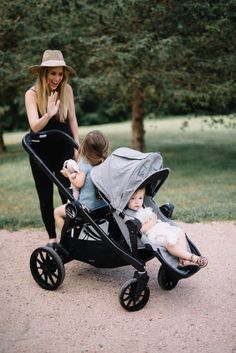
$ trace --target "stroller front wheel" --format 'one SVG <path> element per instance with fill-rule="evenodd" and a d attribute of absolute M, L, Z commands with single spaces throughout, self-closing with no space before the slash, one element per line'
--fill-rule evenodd
<path fill-rule="evenodd" d="M 30 267 L 31 273 L 34 279 L 38 284 L 40 286 L 44 289 L 49 290 L 53 290 L 57 289 L 64 280 L 65 272 L 64 265 L 59 255 L 52 249 L 48 247 L 40 247 L 33 251 L 30 260 Z"/>
<path fill-rule="evenodd" d="M 161 288 L 165 290 L 171 290 L 175 288 L 178 282 L 178 280 L 173 277 L 168 269 L 162 265 L 161 266 L 158 273 L 158 282 Z"/>
<path fill-rule="evenodd" d="M 147 303 L 149 299 L 150 293 L 148 286 L 146 286 L 140 290 L 138 287 L 139 287 L 139 283 L 138 279 L 134 278 L 128 281 L 121 287 L 119 295 L 119 300 L 122 307 L 128 311 L 137 311 L 143 308 Z"/>

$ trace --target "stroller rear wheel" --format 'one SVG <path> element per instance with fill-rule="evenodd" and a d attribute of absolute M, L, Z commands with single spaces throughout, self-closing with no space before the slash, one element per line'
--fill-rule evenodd
<path fill-rule="evenodd" d="M 30 268 L 32 275 L 34 279 L 38 284 L 40 286 L 44 289 L 50 290 L 54 290 L 58 288 L 64 279 L 65 273 L 64 265 L 60 257 L 52 248 L 46 247 L 40 247 L 33 251 L 30 260 Z"/>
<path fill-rule="evenodd" d="M 178 282 L 178 280 L 173 277 L 173 276 L 167 268 L 162 265 L 161 266 L 158 273 L 158 282 L 161 288 L 165 290 L 171 290 L 175 288 Z"/>
<path fill-rule="evenodd" d="M 128 311 L 137 311 L 143 308 L 147 303 L 149 299 L 150 293 L 148 286 L 146 286 L 140 290 L 139 286 L 139 282 L 138 279 L 134 278 L 128 281 L 121 287 L 119 295 L 119 300 L 122 307 Z"/>

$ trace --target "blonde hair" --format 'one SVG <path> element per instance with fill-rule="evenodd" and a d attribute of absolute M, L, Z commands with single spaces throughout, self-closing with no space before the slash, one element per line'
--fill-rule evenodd
<path fill-rule="evenodd" d="M 86 135 L 83 141 L 80 146 L 79 151 L 79 158 L 82 157 L 85 159 L 93 166 L 97 165 L 101 163 L 108 157 L 109 151 L 109 143 L 106 137 L 98 130 L 93 130 Z"/>
<path fill-rule="evenodd" d="M 47 112 L 47 107 L 48 97 L 50 93 L 49 90 L 47 82 L 47 78 L 48 72 L 51 68 L 47 67 L 41 67 L 36 81 L 35 87 L 37 95 L 37 103 L 39 111 L 42 116 L 46 114 Z M 59 122 L 65 122 L 66 118 L 67 119 L 69 107 L 69 101 L 67 97 L 67 90 L 68 74 L 67 70 L 63 67 L 63 78 L 57 90 L 58 94 L 58 99 L 60 99 L 60 103 L 58 115 L 57 113 L 56 118 Z"/>

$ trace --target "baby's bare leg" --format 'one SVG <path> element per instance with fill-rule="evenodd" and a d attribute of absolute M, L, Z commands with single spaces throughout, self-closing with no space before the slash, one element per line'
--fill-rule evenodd
<path fill-rule="evenodd" d="M 204 267 L 208 264 L 208 260 L 204 257 L 193 254 L 187 250 L 187 240 L 184 232 L 181 230 L 179 234 L 179 236 L 178 241 L 176 245 L 172 245 L 166 244 L 165 246 L 168 252 L 174 256 L 179 257 L 181 266 L 182 265 L 192 265 L 194 264 L 200 267 Z"/>
<path fill-rule="evenodd" d="M 66 216 L 65 207 L 67 205 L 62 205 L 58 207 L 54 210 L 54 216 L 57 226 L 61 231 L 62 229 L 64 224 L 64 220 Z"/>
<path fill-rule="evenodd" d="M 173 255 L 174 256 L 178 257 L 181 259 L 190 261 L 191 259 L 191 254 L 187 249 L 187 242 L 185 234 L 183 230 L 180 230 L 177 244 L 175 245 L 171 245 L 167 243 L 166 242 L 165 246 L 169 253 Z"/>

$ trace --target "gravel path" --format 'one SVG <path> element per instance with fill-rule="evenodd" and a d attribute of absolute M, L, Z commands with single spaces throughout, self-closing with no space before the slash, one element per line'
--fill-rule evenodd
<path fill-rule="evenodd" d="M 31 230 L 10 233 L 5 230 L 0 230 L 0 304 L 0 353 L 141 353 L 236 353 L 236 253 L 235 249 L 236 239 L 236 222 L 215 222 L 204 224 L 181 224 L 191 239 L 209 260 L 209 265 L 190 278 L 180 281 L 173 291 L 164 291 L 158 285 L 156 279 L 160 263 L 156 258 L 147 263 L 147 270 L 150 277 L 149 284 L 151 295 L 148 303 L 142 310 L 132 313 L 125 311 L 119 304 L 118 295 L 120 287 L 133 276 L 133 267 L 126 267 L 114 269 L 97 269 L 83 263 L 73 261 L 65 265 L 66 273 L 64 281 L 56 291 L 45 291 L 36 284 L 31 275 L 29 267 L 29 258 L 34 249 L 47 243 L 45 232 Z"/>

